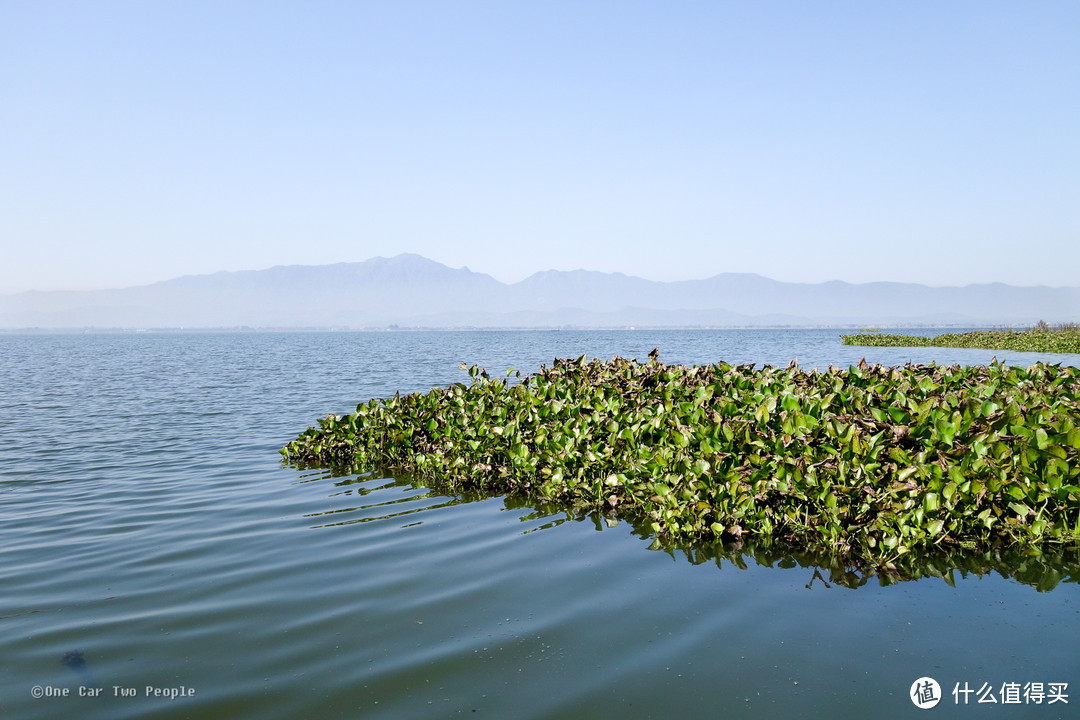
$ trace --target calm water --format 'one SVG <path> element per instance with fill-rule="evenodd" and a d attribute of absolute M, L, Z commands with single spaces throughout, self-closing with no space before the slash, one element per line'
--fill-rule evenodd
<path fill-rule="evenodd" d="M 277 449 L 327 412 L 350 412 L 361 400 L 466 380 L 460 361 L 529 372 L 557 357 L 640 357 L 657 345 L 665 362 L 828 365 L 873 362 L 987 363 L 994 355 L 1024 366 L 1037 359 L 1076 364 L 1080 357 L 963 350 L 850 348 L 840 345 L 837 331 L 596 331 L 252 334 L 0 335 L 0 718 L 424 718 L 923 717 L 907 696 L 915 679 L 932 675 L 943 688 L 937 716 L 1054 718 L 1075 716 L 1080 700 L 1080 591 L 1074 577 L 1052 570 L 1047 592 L 998 573 L 880 585 L 875 579 L 854 590 L 789 559 L 765 565 L 737 552 L 719 558 L 660 550 L 628 524 L 540 511 L 504 500 L 443 497 L 391 478 L 347 476 L 282 467 Z M 1068 683 L 1069 703 L 1001 705 L 1003 683 Z M 955 705 L 955 684 L 992 688 L 998 704 Z M 147 696 L 146 687 L 195 693 L 175 699 Z M 101 697 L 79 697 L 80 688 L 99 688 Z"/>

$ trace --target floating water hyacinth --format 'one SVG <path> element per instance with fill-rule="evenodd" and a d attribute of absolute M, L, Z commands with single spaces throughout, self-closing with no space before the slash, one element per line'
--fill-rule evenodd
<path fill-rule="evenodd" d="M 1075 543 L 1080 535 L 1080 369 L 1041 364 L 1024 369 L 994 363 L 989 366 L 855 366 L 823 372 L 721 364 L 700 367 L 666 366 L 653 351 L 647 364 L 631 360 L 559 360 L 516 383 L 492 378 L 475 366 L 467 369 L 473 383 L 362 403 L 352 415 L 326 417 L 281 450 L 289 462 L 408 473 L 437 490 L 516 494 L 569 507 L 637 518 L 664 540 L 708 540 L 767 537 L 886 569 L 912 550 Z"/>
<path fill-rule="evenodd" d="M 1025 331 L 980 331 L 939 335 L 933 338 L 918 336 L 869 333 L 842 336 L 842 342 L 848 345 L 901 347 L 906 346 L 972 348 L 1026 352 L 1059 353 L 1080 353 L 1080 327 L 1074 324 L 1061 326 L 1058 330 L 1052 330 L 1042 322 L 1040 327 Z"/>

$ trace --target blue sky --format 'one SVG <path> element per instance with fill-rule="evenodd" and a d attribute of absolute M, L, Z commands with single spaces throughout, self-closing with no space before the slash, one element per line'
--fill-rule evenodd
<path fill-rule="evenodd" d="M 942 286 L 998 281 L 1022 285 L 1077 285 L 1080 255 L 1080 3 L 1072 2 L 289 2 L 68 2 L 0 0 L 0 292 L 131 286 L 194 273 L 351 261 L 410 252 L 514 282 L 538 270 L 586 268 L 665 280 L 700 278 L 723 272 L 753 272 L 792 282 L 905 280 Z"/>

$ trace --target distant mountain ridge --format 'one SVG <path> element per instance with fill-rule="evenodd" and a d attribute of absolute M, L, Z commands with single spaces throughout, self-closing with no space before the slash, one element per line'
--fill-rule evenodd
<path fill-rule="evenodd" d="M 538 272 L 519 282 L 507 284 L 467 268 L 454 269 L 413 253 L 389 258 L 377 257 L 362 262 L 312 266 L 278 266 L 263 270 L 190 275 L 148 285 L 115 290 L 31 292 L 0 296 L 0 328 L 101 328 L 328 327 L 362 329 L 391 327 L 731 327 L 839 325 L 1023 325 L 1042 319 L 1052 323 L 1080 321 L 1080 287 L 1018 287 L 999 283 L 939 288 L 909 283 L 785 283 L 754 274 L 724 273 L 702 280 L 659 282 L 621 274 L 581 270 Z"/>

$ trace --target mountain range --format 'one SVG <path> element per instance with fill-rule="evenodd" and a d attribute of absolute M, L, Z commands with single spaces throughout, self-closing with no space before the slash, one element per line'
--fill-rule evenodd
<path fill-rule="evenodd" d="M 271 328 L 502 327 L 674 327 L 996 325 L 1028 325 L 1042 319 L 1052 323 L 1080 321 L 1080 287 L 1019 287 L 998 283 L 948 287 L 889 282 L 857 284 L 835 281 L 820 283 L 786 283 L 754 274 L 724 273 L 702 280 L 659 282 L 621 274 L 579 270 L 538 272 L 519 282 L 507 284 L 467 268 L 454 269 L 418 255 L 404 254 L 389 258 L 376 257 L 362 262 L 312 266 L 277 266 L 269 269 L 184 276 L 148 285 L 115 290 L 27 292 L 0 296 L 0 328 L 210 328 L 233 327 Z"/>

